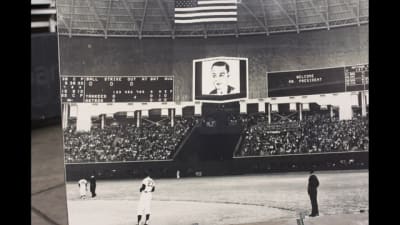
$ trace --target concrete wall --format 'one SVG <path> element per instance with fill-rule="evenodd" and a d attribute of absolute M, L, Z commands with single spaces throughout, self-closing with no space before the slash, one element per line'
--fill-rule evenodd
<path fill-rule="evenodd" d="M 257 173 L 281 172 L 296 171 L 308 171 L 312 168 L 319 171 L 326 170 L 363 169 L 368 169 L 369 154 L 366 150 L 361 152 L 331 153 L 315 154 L 284 155 L 273 157 L 258 157 L 236 158 L 232 160 L 220 161 L 191 161 L 187 162 L 179 161 L 145 161 L 114 163 L 88 163 L 66 164 L 66 181 L 76 181 L 84 177 L 88 177 L 94 171 L 98 172 L 97 180 L 110 179 L 123 179 L 142 178 L 145 170 L 151 169 L 154 177 L 158 178 L 167 177 L 171 178 L 176 177 L 176 172 L 179 168 L 181 172 L 181 177 L 194 177 L 196 171 L 202 171 L 203 176 L 227 175 Z M 355 162 L 351 165 L 340 164 L 340 161 L 345 160 L 347 161 L 351 159 Z M 332 166 L 333 162 L 336 166 Z"/>
<path fill-rule="evenodd" d="M 31 121 L 43 121 L 49 119 L 61 117 L 60 97 L 59 86 L 60 88 L 58 66 L 57 41 L 57 35 L 53 33 L 45 33 L 43 34 L 32 34 L 31 37 Z M 15 76 L 19 76 L 17 73 Z"/>
<path fill-rule="evenodd" d="M 60 37 L 60 55 L 61 75 L 90 75 L 101 76 L 134 75 L 138 76 L 155 75 L 175 75 L 174 82 L 175 101 L 192 101 L 192 59 L 221 56 L 244 57 L 249 58 L 249 98 L 261 98 L 266 97 L 266 71 L 278 71 L 295 70 L 330 67 L 368 63 L 368 25 L 340 28 L 330 30 L 312 31 L 307 32 L 266 36 L 229 37 L 201 39 L 144 39 L 140 40 L 131 38 L 111 38 L 107 39 L 96 37 Z"/>

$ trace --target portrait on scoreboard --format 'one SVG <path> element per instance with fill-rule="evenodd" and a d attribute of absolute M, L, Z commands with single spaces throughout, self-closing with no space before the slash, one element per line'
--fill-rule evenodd
<path fill-rule="evenodd" d="M 193 61 L 194 69 L 194 100 L 225 100 L 239 98 L 247 98 L 247 58 L 221 57 L 217 57 L 215 58 L 208 58 L 195 60 Z"/>

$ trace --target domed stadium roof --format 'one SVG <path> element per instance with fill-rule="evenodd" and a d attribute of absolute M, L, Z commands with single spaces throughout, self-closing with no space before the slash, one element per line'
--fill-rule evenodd
<path fill-rule="evenodd" d="M 174 24 L 174 15 L 175 0 L 57 0 L 57 28 L 60 35 L 75 36 L 126 37 L 167 37 L 171 38 L 180 37 L 195 37 L 234 36 L 262 34 L 267 35 L 288 32 L 301 32 L 310 30 L 329 29 L 346 26 L 357 26 L 368 23 L 369 17 L 369 0 L 238 0 L 237 9 L 237 22 L 222 22 L 195 24 Z"/>

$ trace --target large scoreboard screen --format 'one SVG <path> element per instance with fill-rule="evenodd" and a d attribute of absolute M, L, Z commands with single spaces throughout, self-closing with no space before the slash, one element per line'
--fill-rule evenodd
<path fill-rule="evenodd" d="M 127 102 L 162 102 L 173 101 L 173 76 L 131 76 L 127 77 L 115 76 L 103 76 L 105 77 L 87 76 L 83 77 L 79 76 L 61 76 L 61 97 L 62 102 L 98 103 Z"/>
<path fill-rule="evenodd" d="M 269 97 L 296 96 L 301 95 L 306 95 L 319 94 L 341 92 L 345 92 L 345 80 L 343 75 L 344 71 L 342 66 L 341 68 L 333 68 L 297 71 L 279 72 L 267 73 L 268 98 Z"/>
<path fill-rule="evenodd" d="M 303 95 L 322 94 L 340 92 L 357 91 L 368 90 L 369 86 L 369 65 L 367 64 L 342 67 L 319 69 L 297 71 L 277 72 L 272 72 L 267 74 L 268 97 L 275 97 L 294 96 Z"/>
<path fill-rule="evenodd" d="M 193 96 L 193 100 L 210 100 L 215 101 L 235 99 L 243 98 L 247 98 L 248 74 L 248 58 L 228 57 L 211 57 L 213 58 L 208 58 L 193 60 L 193 83 L 194 87 Z"/>
<path fill-rule="evenodd" d="M 367 64 L 363 64 L 365 65 L 348 66 L 344 68 L 344 72 L 346 85 L 346 91 L 352 91 L 367 90 L 369 87 L 369 65 Z"/>

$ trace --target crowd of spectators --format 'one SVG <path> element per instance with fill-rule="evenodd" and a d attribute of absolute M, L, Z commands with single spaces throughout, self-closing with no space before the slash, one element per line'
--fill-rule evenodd
<path fill-rule="evenodd" d="M 179 145 L 195 124 L 197 120 L 193 118 L 185 118 L 177 117 L 174 122 L 174 126 L 172 126 L 169 120 L 158 123 L 146 122 L 145 120 L 139 128 L 133 123 L 119 123 L 115 121 L 101 129 L 99 126 L 95 126 L 88 132 L 77 132 L 73 124 L 64 129 L 64 142 L 65 160 L 67 163 L 88 162 L 109 162 L 126 161 L 149 160 L 167 160 L 172 158 Z"/>
<path fill-rule="evenodd" d="M 249 126 L 244 131 L 242 144 L 239 150 L 235 154 L 235 156 L 261 156 L 306 153 L 338 152 L 349 151 L 368 151 L 369 146 L 368 130 L 369 126 L 368 117 L 355 116 L 352 120 L 338 120 L 337 117 L 333 117 L 328 113 L 320 113 L 310 113 L 304 116 L 303 121 L 295 120 L 283 120 L 271 123 L 259 122 L 254 125 Z"/>
<path fill-rule="evenodd" d="M 290 154 L 359 151 L 368 151 L 369 147 L 368 130 L 369 126 L 368 117 L 354 116 L 352 120 L 338 120 L 337 116 L 333 115 L 326 111 L 305 112 L 301 121 L 293 113 L 286 115 L 272 114 L 271 123 L 269 123 L 267 114 L 259 113 L 250 115 L 244 114 L 227 114 L 227 126 L 242 126 L 242 141 L 239 149 L 234 153 L 236 157 L 245 156 L 261 156 Z M 215 127 L 218 121 L 211 117 L 196 117 L 188 118 L 176 117 L 172 127 L 169 119 L 159 122 L 153 122 L 149 120 L 142 120 L 141 126 L 137 127 L 135 122 L 118 121 L 116 118 L 102 129 L 99 125 L 94 127 L 88 132 L 76 132 L 75 123 L 71 123 L 64 131 L 64 141 L 65 159 L 66 163 L 90 162 L 116 162 L 146 160 L 165 160 L 172 159 L 178 148 L 191 129 L 197 124 L 209 127 Z"/>

